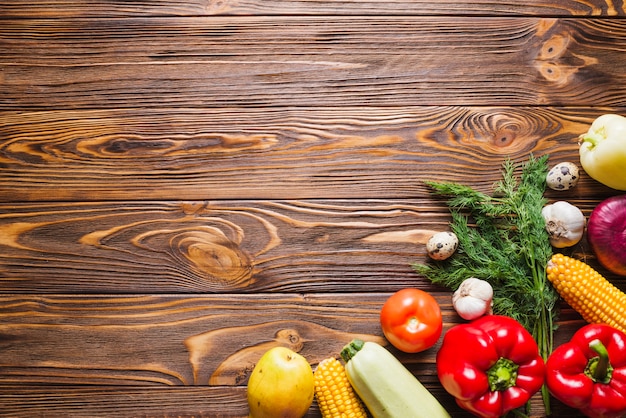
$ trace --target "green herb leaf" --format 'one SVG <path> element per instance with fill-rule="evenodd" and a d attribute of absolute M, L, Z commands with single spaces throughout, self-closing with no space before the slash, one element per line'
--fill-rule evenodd
<path fill-rule="evenodd" d="M 534 337 L 545 360 L 552 351 L 554 330 L 558 313 L 558 294 L 547 279 L 545 268 L 552 254 L 552 249 L 541 211 L 546 202 L 545 196 L 548 155 L 536 159 L 531 155 L 528 161 L 521 166 L 521 175 L 517 178 L 515 165 L 508 159 L 503 163 L 502 178 L 493 188 L 493 195 L 486 194 L 461 184 L 440 182 L 426 182 L 436 195 L 446 197 L 452 220 L 450 226 L 459 239 L 459 248 L 455 254 L 446 260 L 412 265 L 415 271 L 433 282 L 455 290 L 467 278 L 474 277 L 488 281 L 494 288 L 493 313 L 512 317 L 519 321 Z"/>

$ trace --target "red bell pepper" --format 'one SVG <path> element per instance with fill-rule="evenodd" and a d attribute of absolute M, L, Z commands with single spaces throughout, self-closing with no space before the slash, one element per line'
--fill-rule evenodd
<path fill-rule="evenodd" d="M 544 380 L 545 363 L 539 353 L 537 344 L 529 332 L 517 321 L 509 317 L 496 315 L 487 315 L 469 323 L 457 325 L 446 332 L 436 359 L 438 377 L 446 391 L 455 397 L 458 405 L 480 417 L 500 417 L 512 410 L 524 406 L 535 393 L 542 387 Z"/>
<path fill-rule="evenodd" d="M 568 406 L 578 409 L 587 416 L 593 418 L 617 418 L 626 414 L 626 334 L 608 325 L 602 324 L 590 324 L 584 326 L 576 332 L 570 341 L 557 347 L 549 357 L 546 364 L 546 385 L 553 396 Z"/>

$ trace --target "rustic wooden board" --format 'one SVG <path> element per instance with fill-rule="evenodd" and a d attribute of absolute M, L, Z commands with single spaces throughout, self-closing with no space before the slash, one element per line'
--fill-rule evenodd
<path fill-rule="evenodd" d="M 136 417 L 178 417 L 182 418 L 203 417 L 246 417 L 248 413 L 246 398 L 245 387 L 234 387 L 182 386 L 170 387 L 106 386 L 56 385 L 33 386 L 28 389 L 0 385 L 0 405 L 3 417 L 20 418 L 27 416 L 34 417 L 111 418 Z M 306 417 L 320 417 L 319 411 L 314 404 Z"/>
<path fill-rule="evenodd" d="M 442 201 L 429 200 L 426 196 L 412 200 L 362 200 L 173 202 L 48 203 L 0 205 L 0 282 L 5 292 L 38 293 L 135 293 L 328 292 L 393 291 L 409 286 L 430 290 L 435 288 L 411 270 L 410 263 L 427 261 L 425 243 L 434 232 L 448 230 L 449 214 Z M 593 256 L 584 239 L 580 244 L 564 252 L 584 258 L 597 267 Z M 594 206 L 594 201 L 571 199 L 588 216 Z M 608 275 L 617 285 L 626 286 L 624 280 Z"/>
<path fill-rule="evenodd" d="M 460 181 L 487 191 L 500 177 L 500 166 L 507 157 L 522 162 L 532 153 L 536 155 L 550 154 L 552 164 L 563 160 L 578 161 L 578 138 L 596 117 L 605 112 L 626 112 L 625 108 L 548 107 L 423 107 L 268 108 L 262 109 L 234 108 L 204 109 L 182 108 L 48 111 L 31 112 L 7 111 L 0 113 L 0 165 L 4 174 L 0 177 L 0 202 L 43 201 L 274 199 L 351 198 L 365 199 L 426 197 L 428 192 L 423 185 L 424 180 Z M 567 196 L 608 196 L 613 192 L 584 175 L 578 187 Z"/>
<path fill-rule="evenodd" d="M 626 114 L 626 14 L 622 2 L 565 0 L 513 2 L 340 1 L 169 1 L 157 0 L 90 2 L 75 0 L 0 2 L 0 379 L 0 415 L 14 417 L 247 416 L 245 386 L 253 364 L 269 346 L 284 345 L 300 351 L 313 365 L 334 354 L 355 335 L 385 343 L 378 321 L 379 309 L 391 292 L 411 285 L 433 293 L 442 307 L 446 329 L 462 321 L 452 310 L 449 290 L 436 287 L 412 271 L 409 263 L 426 260 L 423 244 L 432 232 L 448 228 L 449 215 L 443 201 L 434 198 L 422 182 L 429 179 L 459 181 L 488 192 L 505 158 L 523 161 L 531 154 L 551 154 L 550 162 L 578 161 L 577 138 L 597 116 L 609 112 Z M 457 418 L 469 418 L 439 384 L 435 370 L 436 347 L 414 356 L 391 349 Z M 588 214 L 601 199 L 618 193 L 583 175 L 577 188 L 567 193 L 547 192 L 549 200 L 567 199 Z M 563 303 L 555 344 L 566 341 L 584 321 Z M 566 252 L 598 266 L 585 241 Z M 554 418 L 581 416 L 554 400 Z M 626 279 L 607 275 L 619 287 L 626 290 Z M 543 417 L 539 398 L 534 398 L 533 411 Z M 320 416 L 314 403 L 307 417 Z"/>
<path fill-rule="evenodd" d="M 537 105 L 626 106 L 625 79 L 622 62 L 626 59 L 626 27 L 619 18 L 569 19 L 462 17 L 316 17 L 301 17 L 137 18 L 109 20 L 87 19 L 28 19 L 4 20 L 0 30 L 0 74 L 0 109 L 98 108 L 183 106 L 194 107 L 356 106 L 465 105 Z"/>
<path fill-rule="evenodd" d="M 197 405 L 186 402 L 177 411 L 201 411 L 216 393 L 224 413 L 240 416 L 245 408 L 243 391 L 221 391 L 219 387 L 244 386 L 255 363 L 267 349 L 278 345 L 290 347 L 305 356 L 314 366 L 325 357 L 337 356 L 342 347 L 355 337 L 387 344 L 378 325 L 379 310 L 389 294 L 353 293 L 349 294 L 262 295 L 178 296 L 91 296 L 85 297 L 66 295 L 41 297 L 7 296 L 0 298 L 0 308 L 4 317 L 0 330 L 0 349 L 2 353 L 0 381 L 0 407 L 9 413 L 23 407 L 34 412 L 36 407 L 49 406 L 51 393 L 41 388 L 26 392 L 19 401 L 7 396 L 9 386 L 40 385 L 86 385 L 95 387 L 55 390 L 56 397 L 65 398 L 74 393 L 79 397 L 68 405 L 57 400 L 51 413 L 72 412 L 78 415 L 111 413 L 108 408 L 98 407 L 96 401 L 104 395 L 96 386 L 111 385 L 112 404 L 120 413 L 133 415 L 153 411 L 155 403 L 168 393 L 162 386 L 212 386 L 213 390 L 169 390 L 170 396 L 182 396 L 181 401 L 207 397 Z M 408 355 L 389 348 L 425 385 L 434 385 L 437 378 L 433 363 L 439 344 L 419 354 Z M 444 310 L 444 329 L 459 322 L 459 318 L 452 313 L 449 292 L 433 293 Z M 564 311 L 564 324 L 557 335 L 557 344 L 569 337 L 582 322 L 575 314 Z M 449 395 L 439 388 L 434 393 L 450 402 Z M 452 405 L 453 416 L 470 416 Z M 142 403 L 128 405 L 128 397 L 142 399 Z M 159 415 L 174 407 L 167 401 Z"/>
<path fill-rule="evenodd" d="M 247 417 L 248 411 L 244 387 L 220 387 L 210 386 L 140 387 L 116 386 L 96 387 L 63 385 L 59 386 L 48 385 L 44 387 L 35 386 L 27 390 L 0 385 L 0 405 L 3 409 L 3 417 L 20 418 L 26 416 L 58 416 L 82 418 L 119 418 L 133 416 L 162 417 L 210 417 L 214 418 L 229 417 Z M 552 404 L 553 417 L 582 418 L 583 416 L 555 400 Z M 474 416 L 451 404 L 449 411 L 454 418 L 470 418 Z M 305 418 L 317 418 L 321 416 L 315 402 L 308 412 Z M 436 388 L 431 391 L 435 397 L 447 399 L 448 395 L 441 389 Z M 534 398 L 532 411 L 537 415 L 540 408 Z"/>
<path fill-rule="evenodd" d="M 95 296 L 5 297 L 1 299 L 5 319 L 0 327 L 3 338 L 2 349 L 5 358 L 10 358 L 10 365 L 3 364 L 2 383 L 74 383 L 128 385 L 209 385 L 224 386 L 245 385 L 249 373 L 258 359 L 269 347 L 284 345 L 302 353 L 313 365 L 322 360 L 324 355 L 338 355 L 341 348 L 354 337 L 384 343 L 377 321 L 384 294 L 318 295 L 258 294 L 254 295 L 182 296 L 133 296 L 101 297 Z M 447 295 L 441 295 L 448 305 L 452 302 Z M 19 341 L 30 341 L 28 350 Z M 117 357 L 116 365 L 111 363 L 112 357 Z"/>
<path fill-rule="evenodd" d="M 623 3 L 601 0 L 584 1 L 578 0 L 529 0 L 522 2 L 508 2 L 484 0 L 471 2 L 414 0 L 394 1 L 349 0 L 345 1 L 321 0 L 296 1 L 290 0 L 197 0 L 182 2 L 173 2 L 165 0 L 153 0 L 133 1 L 131 8 L 125 0 L 110 0 L 102 5 L 83 2 L 79 0 L 29 1 L 27 4 L 20 0 L 5 0 L 0 7 L 0 15 L 10 17 L 31 17 L 35 15 L 42 17 L 100 17 L 210 15 L 218 14 L 227 15 L 393 15 L 401 13 L 407 15 L 484 15 L 533 15 L 556 16 L 578 15 L 583 16 L 622 16 L 626 14 Z"/>
<path fill-rule="evenodd" d="M 447 229 L 448 214 L 434 207 L 416 206 L 417 202 L 385 201 L 243 201 L 237 202 L 219 201 L 215 202 L 191 202 L 80 204 L 7 205 L 0 209 L 4 214 L 0 222 L 3 268 L 0 274 L 5 289 L 26 292 L 239 292 L 276 291 L 347 291 L 363 288 L 382 290 L 389 288 L 389 280 L 393 278 L 396 288 L 417 281 L 408 264 L 425 256 L 424 243 L 434 231 Z"/>

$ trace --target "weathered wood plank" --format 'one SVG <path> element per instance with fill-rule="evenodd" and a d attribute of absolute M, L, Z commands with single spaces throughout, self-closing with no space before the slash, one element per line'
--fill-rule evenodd
<path fill-rule="evenodd" d="M 195 107 L 262 106 L 349 106 L 470 105 L 541 105 L 626 106 L 626 75 L 623 70 L 626 55 L 626 26 L 623 20 L 610 18 L 584 19 L 496 18 L 486 17 L 390 17 L 244 17 L 198 18 L 5 20 L 0 28 L 1 109 L 98 108 L 181 106 Z"/>
<path fill-rule="evenodd" d="M 530 0 L 522 2 L 508 2 L 484 0 L 471 2 L 415 0 L 394 1 L 348 0 L 341 1 L 319 0 L 297 1 L 287 0 L 198 0 L 179 2 L 156 0 L 133 1 L 131 8 L 126 1 L 115 0 L 107 1 L 106 5 L 83 2 L 79 0 L 31 1 L 27 4 L 20 0 L 4 0 L 0 7 L 0 15 L 7 17 L 97 17 L 156 16 L 239 15 L 394 15 L 400 12 L 404 15 L 488 15 L 599 16 L 623 16 L 626 12 L 622 3 L 604 0 L 585 1 L 581 0 Z"/>
<path fill-rule="evenodd" d="M 38 417 L 104 418 L 143 417 L 212 418 L 233 417 L 248 418 L 248 411 L 245 387 L 211 387 L 185 386 L 163 387 L 119 387 L 115 386 L 97 387 L 62 385 L 64 386 L 47 386 L 17 387 L 0 385 L 0 405 L 3 417 L 11 418 Z M 583 415 L 553 399 L 551 404 L 554 417 L 583 418 Z M 446 406 L 454 418 L 472 418 L 473 416 L 457 407 L 451 399 Z M 440 387 L 430 387 L 430 392 L 439 399 L 448 399 L 449 395 Z M 321 417 L 315 400 L 305 418 Z M 537 400 L 533 399 L 533 417 L 541 416 L 542 406 Z"/>
<path fill-rule="evenodd" d="M 3 417 L 12 418 L 35 417 L 110 418 L 140 417 L 215 418 L 248 417 L 248 410 L 245 387 L 157 387 L 77 386 L 67 385 L 55 386 L 51 385 L 41 386 L 0 386 L 0 405 Z M 307 417 L 320 417 L 317 407 L 315 403 L 311 408 Z"/>
<path fill-rule="evenodd" d="M 577 160 L 576 138 L 599 115 L 608 111 L 626 114 L 626 26 L 624 2 L 569 0 L 512 2 L 341 1 L 212 0 L 176 2 L 157 0 L 91 2 L 60 0 L 23 2 L 8 0 L 0 4 L 0 386 L 0 409 L 3 416 L 123 417 L 132 416 L 246 416 L 245 385 L 253 363 L 271 345 L 287 345 L 304 354 L 314 365 L 356 335 L 383 341 L 378 322 L 379 308 L 391 291 L 412 285 L 433 292 L 443 308 L 446 327 L 459 322 L 450 305 L 450 294 L 412 273 L 409 263 L 425 258 L 423 244 L 430 233 L 446 228 L 449 217 L 442 202 L 433 200 L 421 183 L 423 179 L 458 180 L 486 190 L 498 177 L 503 158 L 526 159 L 529 153 L 553 155 L 551 161 Z M 417 355 L 395 354 L 449 407 L 454 417 L 468 417 L 441 388 L 435 374 L 435 349 Z M 585 177 L 569 194 L 547 193 L 551 199 L 565 198 L 589 213 L 600 199 L 617 193 Z M 557 335 L 557 346 L 584 323 L 565 306 Z M 584 242 L 570 251 L 596 264 Z M 555 416 L 581 416 L 555 402 Z M 626 289 L 625 279 L 609 276 L 620 288 Z M 320 416 L 314 405 L 308 416 Z M 596 17 L 554 19 L 577 15 Z"/>
<path fill-rule="evenodd" d="M 267 349 L 276 346 L 285 346 L 304 355 L 311 364 L 316 364 L 326 356 L 338 355 L 342 347 L 355 337 L 384 343 L 378 320 L 379 310 L 388 294 L 290 295 L 254 294 L 256 295 L 178 296 L 90 296 L 10 296 L 0 297 L 0 310 L 4 319 L 0 325 L 2 338 L 3 366 L 0 378 L 3 384 L 66 383 L 129 385 L 245 385 L 254 364 Z M 450 304 L 449 295 L 441 294 L 442 303 Z M 433 361 L 431 352 L 421 357 Z M 428 370 L 423 370 L 422 374 L 433 374 Z"/>
<path fill-rule="evenodd" d="M 326 291 L 387 290 L 409 285 L 420 286 L 409 264 L 425 257 L 424 244 L 433 231 L 447 229 L 448 213 L 431 204 L 414 201 L 381 201 L 248 201 L 186 202 L 119 202 L 100 204 L 13 204 L 0 207 L 0 282 L 3 290 L 31 293 L 70 292 L 86 293 L 103 292 L 199 292 Z"/>
<path fill-rule="evenodd" d="M 267 199 L 354 198 L 412 198 L 425 195 L 423 180 L 461 181 L 487 190 L 500 176 L 499 168 L 506 157 L 523 162 L 531 152 L 539 156 L 549 151 L 553 163 L 563 160 L 578 162 L 577 139 L 598 115 L 608 112 L 626 113 L 625 108 L 455 107 L 412 107 L 386 108 L 364 107 L 293 109 L 289 108 L 261 109 L 234 108 L 206 109 L 175 108 L 83 111 L 0 112 L 0 202 L 49 201 Z M 612 192 L 584 175 L 575 192 L 577 196 L 607 197 Z"/>
<path fill-rule="evenodd" d="M 221 293 L 237 292 L 254 294 L 261 291 L 280 292 L 330 292 L 391 291 L 410 286 L 433 290 L 437 289 L 411 270 L 410 263 L 426 261 L 425 242 L 434 232 L 448 230 L 449 214 L 444 204 L 425 195 L 413 200 L 362 200 L 173 202 L 43 203 L 0 205 L 0 287 L 3 292 L 38 293 L 196 293 L 200 292 Z M 598 201 L 569 195 L 567 199 L 588 215 Z M 596 267 L 594 259 L 584 239 L 580 244 L 566 252 L 586 259 Z M 623 288 L 626 282 L 608 275 Z"/>
<path fill-rule="evenodd" d="M 274 346 L 286 346 L 304 355 L 313 367 L 324 358 L 338 355 L 341 348 L 355 336 L 386 344 L 378 320 L 380 308 L 390 293 L 364 294 L 280 295 L 196 296 L 189 297 L 136 295 L 127 297 L 115 296 L 87 297 L 60 295 L 46 297 L 0 296 L 0 345 L 3 355 L 0 359 L 0 405 L 8 414 L 26 406 L 31 410 L 51 403 L 50 395 L 67 399 L 73 394 L 79 395 L 70 402 L 58 402 L 51 412 L 70 411 L 100 415 L 110 410 L 90 403 L 102 396 L 102 384 L 111 386 L 107 391 L 120 415 L 128 415 L 130 406 L 141 415 L 156 408 L 154 402 L 169 394 L 179 394 L 185 401 L 176 406 L 179 414 L 198 408 L 206 409 L 206 402 L 219 398 L 224 413 L 239 415 L 245 407 L 242 391 L 204 390 L 165 390 L 163 386 L 213 387 L 244 386 L 255 363 L 266 350 Z M 389 348 L 420 380 L 448 405 L 455 417 L 468 416 L 455 407 L 449 395 L 443 391 L 437 379 L 434 364 L 440 341 L 433 348 L 418 354 L 406 354 Z M 460 322 L 453 312 L 449 292 L 433 293 L 443 309 L 445 329 Z M 556 343 L 564 342 L 581 323 L 577 316 L 565 310 Z M 162 406 L 161 415 L 175 407 L 170 401 Z M 190 401 L 202 395 L 207 398 L 196 406 Z M 49 388 L 65 384 L 71 387 L 53 391 Z M 12 394 L 23 394 L 19 398 L 7 396 L 9 386 Z M 48 388 L 31 386 L 45 384 Z"/>
<path fill-rule="evenodd" d="M 13 204 L 0 206 L 0 286 L 4 292 L 36 293 L 191 293 L 255 293 L 261 291 L 333 292 L 390 291 L 410 286 L 431 290 L 437 289 L 412 272 L 410 263 L 426 261 L 425 242 L 434 232 L 448 229 L 449 214 L 444 204 L 425 197 L 401 202 L 391 200 L 347 201 L 318 200 L 310 201 L 131 202 L 56 204 Z M 584 239 L 580 244 L 566 252 L 586 259 L 596 267 L 594 258 Z M 571 197 L 567 199 L 589 215 L 597 201 Z M 626 281 L 607 274 L 622 288 Z"/>

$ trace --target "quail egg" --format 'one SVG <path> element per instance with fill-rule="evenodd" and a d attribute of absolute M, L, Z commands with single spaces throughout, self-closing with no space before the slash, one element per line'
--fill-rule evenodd
<path fill-rule="evenodd" d="M 546 179 L 546 183 L 549 188 L 554 190 L 563 191 L 568 190 L 576 185 L 579 179 L 579 169 L 574 163 L 568 162 L 562 162 L 557 164 L 549 170 Z"/>
<path fill-rule="evenodd" d="M 444 260 L 450 257 L 456 250 L 459 244 L 458 237 L 452 232 L 445 231 L 436 233 L 428 239 L 426 246 L 427 253 L 429 257 L 435 260 Z"/>

